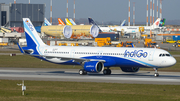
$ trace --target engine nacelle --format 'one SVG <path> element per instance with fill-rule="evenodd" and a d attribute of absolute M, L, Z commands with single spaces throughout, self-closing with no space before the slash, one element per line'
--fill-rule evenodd
<path fill-rule="evenodd" d="M 138 72 L 139 71 L 139 67 L 120 67 L 123 72 Z"/>
<path fill-rule="evenodd" d="M 104 70 L 104 64 L 102 62 L 96 61 L 88 61 L 90 62 L 85 62 L 84 66 L 84 70 L 88 72 L 100 72 Z"/>

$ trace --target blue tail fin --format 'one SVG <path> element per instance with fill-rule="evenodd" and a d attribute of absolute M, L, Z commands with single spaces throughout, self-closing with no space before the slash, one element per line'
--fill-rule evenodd
<path fill-rule="evenodd" d="M 126 20 L 124 20 L 121 24 L 121 26 L 125 26 Z"/>
<path fill-rule="evenodd" d="M 31 22 L 29 18 L 23 18 L 23 21 L 26 38 L 27 44 L 28 47 L 35 46 L 40 46 L 45 45 L 41 38 L 39 36 L 37 32 Z"/>
<path fill-rule="evenodd" d="M 90 26 L 91 25 L 96 25 L 99 29 L 100 32 L 102 32 L 102 31 L 99 27 L 97 23 L 96 24 L 92 18 L 88 18 Z"/>
<path fill-rule="evenodd" d="M 39 36 L 37 32 L 31 22 L 29 18 L 23 18 L 23 21 L 25 33 L 27 45 L 27 47 L 22 47 L 22 48 L 18 45 L 21 52 L 24 53 L 32 55 L 37 55 L 42 54 L 40 50 L 40 46 L 46 46 L 46 45 Z"/>

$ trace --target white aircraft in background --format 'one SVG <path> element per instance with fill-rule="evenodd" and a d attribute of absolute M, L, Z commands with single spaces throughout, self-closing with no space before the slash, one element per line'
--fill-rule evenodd
<path fill-rule="evenodd" d="M 118 32 L 123 31 L 125 33 L 135 33 L 139 32 L 139 28 L 142 27 L 144 27 L 145 32 L 148 31 L 162 28 L 160 26 L 161 19 L 159 18 L 152 24 L 154 25 L 148 26 L 120 26 L 110 27 L 111 30 L 116 31 L 120 31 Z"/>
<path fill-rule="evenodd" d="M 22 48 L 18 45 L 21 52 L 35 57 L 46 61 L 58 64 L 73 65 L 82 65 L 83 68 L 79 70 L 79 74 L 84 75 L 88 73 L 86 72 L 92 72 L 97 73 L 102 72 L 102 70 L 105 75 L 110 75 L 111 73 L 110 67 L 119 67 L 121 68 L 123 72 L 136 72 L 141 68 L 154 68 L 155 72 L 154 76 L 159 76 L 157 69 L 160 68 L 168 67 L 172 66 L 177 63 L 176 62 L 175 58 L 170 55 L 167 51 L 161 49 L 151 48 L 143 48 L 117 47 L 82 47 L 76 46 L 78 47 L 72 46 L 50 46 L 46 45 L 38 35 L 36 31 L 29 18 L 23 18 L 23 20 L 25 32 L 27 42 L 27 46 Z M 108 67 L 105 70 L 104 67 Z"/>
<path fill-rule="evenodd" d="M 98 27 L 101 33 L 102 32 L 113 32 L 115 31 L 111 30 L 109 26 L 99 26 L 92 18 L 88 18 L 89 24 L 98 26 Z M 121 24 L 121 26 L 125 26 L 125 24 L 126 20 L 124 20 Z"/>

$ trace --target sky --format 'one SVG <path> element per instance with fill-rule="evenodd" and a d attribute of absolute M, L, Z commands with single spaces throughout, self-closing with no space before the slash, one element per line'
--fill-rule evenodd
<path fill-rule="evenodd" d="M 124 20 L 128 21 L 128 6 L 129 0 L 76 0 L 76 5 L 75 9 L 76 15 L 76 19 L 92 17 L 95 20 L 99 22 L 115 21 L 119 22 Z M 165 20 L 180 20 L 180 14 L 179 10 L 180 8 L 179 3 L 180 5 L 180 0 L 162 0 L 162 17 L 167 19 Z M 146 16 L 147 4 L 147 0 L 130 0 L 131 2 L 131 23 L 133 20 L 133 2 L 135 2 L 135 21 L 138 22 L 146 22 Z M 57 18 L 59 17 L 61 18 L 66 17 L 66 10 L 67 0 L 52 0 L 53 2 L 53 8 L 52 6 L 53 14 L 53 18 Z M 30 0 L 31 4 L 45 4 L 46 6 L 45 18 L 50 18 L 50 0 Z M 69 2 L 69 17 L 73 18 L 73 8 L 74 0 L 68 0 Z M 12 3 L 15 1 L 13 0 L 0 0 L 0 3 L 5 3 L 7 4 Z M 30 1 L 28 0 L 16 0 L 16 3 L 27 3 Z M 156 18 L 157 4 L 156 6 L 157 0 L 153 0 L 155 1 L 155 12 L 154 14 Z M 150 6 L 150 0 L 149 1 L 149 8 Z M 150 9 L 149 11 L 149 16 L 150 14 Z"/>

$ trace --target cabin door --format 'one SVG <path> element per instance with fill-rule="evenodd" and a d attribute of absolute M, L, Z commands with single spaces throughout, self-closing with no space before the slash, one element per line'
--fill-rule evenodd
<path fill-rule="evenodd" d="M 153 61 L 153 58 L 155 50 L 151 50 L 149 54 L 148 60 L 151 61 Z"/>

